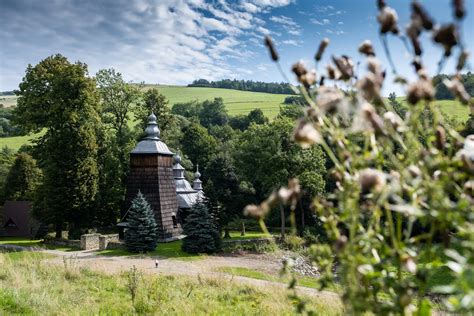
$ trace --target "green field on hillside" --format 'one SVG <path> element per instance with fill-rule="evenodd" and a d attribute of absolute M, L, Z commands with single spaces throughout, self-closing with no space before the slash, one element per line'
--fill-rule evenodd
<path fill-rule="evenodd" d="M 13 95 L 7 95 L 3 96 L 0 96 L 0 107 L 5 107 L 3 108 L 11 107 L 16 105 L 16 102 L 17 96 Z"/>
<path fill-rule="evenodd" d="M 218 97 L 222 97 L 230 115 L 246 114 L 255 108 L 260 108 L 267 117 L 274 118 L 278 113 L 283 101 L 287 95 L 263 93 L 216 88 L 187 87 L 179 86 L 154 85 L 146 85 L 144 89 L 156 88 L 169 99 L 171 105 L 178 103 L 193 101 L 193 100 L 202 101 Z M 469 113 L 469 107 L 465 106 L 454 100 L 442 100 L 436 102 L 444 114 L 462 123 L 467 120 Z M 37 136 L 24 136 L 0 138 L 0 148 L 7 146 L 14 150 L 18 150 L 21 146 Z M 8 106 L 14 106 L 16 103 L 16 96 L 1 96 L 0 99 L 4 98 L 8 99 Z M 403 96 L 397 99 L 406 104 Z"/>
<path fill-rule="evenodd" d="M 278 114 L 280 106 L 287 95 L 255 92 L 216 88 L 187 87 L 181 86 L 151 85 L 146 85 L 144 89 L 156 88 L 169 99 L 170 105 L 197 100 L 198 101 L 203 101 L 219 97 L 223 98 L 227 109 L 230 115 L 246 114 L 252 110 L 258 108 L 262 109 L 266 116 L 272 118 Z M 5 103 L 13 107 L 16 103 L 16 96 L 0 96 L 0 103 L 3 103 L 2 98 L 6 98 Z"/>

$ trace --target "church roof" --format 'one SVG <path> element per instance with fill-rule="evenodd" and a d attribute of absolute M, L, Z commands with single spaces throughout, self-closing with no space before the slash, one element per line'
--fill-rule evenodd
<path fill-rule="evenodd" d="M 145 130 L 146 135 L 144 139 L 139 142 L 131 153 L 134 154 L 151 154 L 174 155 L 169 149 L 165 143 L 160 140 L 160 131 L 156 120 L 156 116 L 152 113 L 148 118 L 148 122 L 147 126 Z"/>
<path fill-rule="evenodd" d="M 174 155 L 174 161 L 173 170 L 175 182 L 179 208 L 183 208 L 188 209 L 192 207 L 197 201 L 204 198 L 204 195 L 201 187 L 201 190 L 197 190 L 186 180 L 184 176 L 184 172 L 185 168 L 181 164 L 181 158 L 179 154 Z"/>

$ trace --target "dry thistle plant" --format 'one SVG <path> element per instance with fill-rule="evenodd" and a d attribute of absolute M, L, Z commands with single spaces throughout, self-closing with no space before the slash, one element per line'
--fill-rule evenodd
<path fill-rule="evenodd" d="M 422 32 L 430 33 L 433 41 L 441 46 L 444 52 L 439 64 L 440 71 L 448 58 L 458 51 L 458 60 L 454 75 L 445 84 L 459 100 L 474 111 L 474 104 L 461 83 L 460 74 L 467 62 L 468 55 L 460 37 L 461 22 L 466 13 L 463 1 L 452 1 L 453 22 L 446 25 L 438 25 L 419 1 L 413 1 L 411 5 L 411 20 L 405 30 L 400 27 L 396 11 L 381 0 L 377 2 L 379 12 L 378 19 L 383 46 L 392 71 L 396 76 L 395 82 L 401 84 L 406 91 L 409 104 L 408 112 L 402 117 L 381 95 L 386 70 L 380 62 L 370 41 L 363 41 L 358 50 L 366 58 L 367 72 L 355 78 L 354 63 L 349 56 L 333 56 L 326 75 L 305 68 L 303 64 L 297 63 L 291 68 L 300 84 L 299 93 L 307 100 L 306 116 L 298 122 L 294 132 L 294 140 L 303 147 L 321 146 L 334 165 L 330 173 L 335 179 L 336 189 L 324 199 L 314 198 L 314 208 L 330 240 L 329 244 L 315 244 L 310 247 L 311 258 L 321 271 L 320 285 L 323 290 L 337 280 L 343 291 L 342 298 L 350 314 L 369 312 L 380 314 L 429 315 L 433 305 L 431 298 L 435 296 L 440 299 L 442 308 L 454 312 L 472 312 L 474 308 L 474 134 L 463 138 L 446 122 L 433 101 L 435 92 L 429 75 L 423 64 L 423 49 L 419 38 Z M 249 205 L 244 212 L 259 219 L 264 230 L 264 219 L 269 210 L 281 201 L 290 206 L 294 226 L 294 209 L 301 190 L 297 179 L 291 179 L 287 187 L 275 192 L 259 205 Z M 401 38 L 413 59 L 412 64 L 417 75 L 416 81 L 410 82 L 396 71 L 388 46 L 388 36 Z M 449 276 L 443 286 L 433 286 L 432 280 L 441 269 Z M 271 39 L 265 38 L 273 60 L 280 70 L 278 53 Z M 323 39 L 315 56 L 317 65 L 329 44 L 329 40 Z M 297 305 L 300 312 L 306 311 L 304 301 L 300 300 Z M 330 86 L 324 78 L 331 80 L 335 84 Z M 337 86 L 349 87 L 345 92 Z"/>

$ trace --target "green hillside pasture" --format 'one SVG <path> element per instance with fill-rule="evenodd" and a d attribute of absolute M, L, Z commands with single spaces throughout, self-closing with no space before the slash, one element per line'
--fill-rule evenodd
<path fill-rule="evenodd" d="M 228 89 L 214 88 L 187 87 L 181 86 L 152 85 L 145 85 L 144 90 L 156 88 L 169 99 L 171 106 L 177 103 L 181 103 L 193 101 L 200 101 L 211 100 L 217 97 L 223 98 L 226 107 L 230 115 L 246 114 L 255 109 L 260 108 L 267 117 L 272 118 L 278 114 L 280 106 L 287 95 L 244 91 Z M 16 105 L 16 96 L 2 96 L 0 99 L 4 98 L 8 98 L 8 106 L 12 106 Z"/>
<path fill-rule="evenodd" d="M 13 95 L 6 95 L 4 96 L 0 96 L 0 107 L 5 107 L 3 108 L 11 107 L 16 105 L 17 96 Z"/>
<path fill-rule="evenodd" d="M 278 114 L 280 106 L 287 95 L 255 92 L 216 88 L 186 87 L 179 86 L 151 85 L 146 85 L 144 89 L 156 88 L 170 100 L 170 104 L 189 102 L 195 100 L 200 101 L 211 100 L 217 97 L 223 98 L 226 107 L 230 115 L 248 114 L 252 109 L 260 108 L 267 117 L 272 118 Z"/>
<path fill-rule="evenodd" d="M 32 138 L 33 140 L 38 135 L 34 134 L 36 135 L 17 136 L 13 137 L 1 137 L 0 140 L 0 148 L 2 148 L 6 146 L 13 150 L 17 151 L 22 145 L 31 143 Z"/>
<path fill-rule="evenodd" d="M 462 123 L 464 123 L 467 121 L 469 114 L 469 106 L 463 105 L 459 101 L 455 100 L 439 100 L 434 103 L 438 105 L 442 113 L 445 115 Z M 407 102 L 405 97 L 400 97 L 396 99 L 398 99 L 405 107 L 409 108 L 410 106 Z"/>

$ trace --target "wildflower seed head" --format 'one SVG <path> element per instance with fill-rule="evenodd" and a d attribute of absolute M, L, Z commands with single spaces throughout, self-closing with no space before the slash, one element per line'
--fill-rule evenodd
<path fill-rule="evenodd" d="M 328 38 L 324 38 L 321 42 L 318 48 L 318 50 L 315 56 L 316 61 L 320 61 L 323 55 L 325 50 L 329 44 L 329 42 L 330 42 Z"/>
<path fill-rule="evenodd" d="M 332 87 L 319 87 L 316 102 L 317 106 L 321 109 L 323 113 L 334 113 L 344 109 L 343 108 L 345 104 L 344 96 L 343 92 L 336 88 Z"/>
<path fill-rule="evenodd" d="M 474 171 L 474 134 L 470 135 L 469 135 L 465 138 L 463 148 L 457 152 L 456 156 L 460 159 L 468 170 L 473 171 Z"/>
<path fill-rule="evenodd" d="M 454 14 L 457 19 L 462 19 L 465 15 L 465 11 L 464 0 L 452 0 L 452 4 L 454 9 Z"/>
<path fill-rule="evenodd" d="M 363 114 L 365 118 L 368 122 L 373 130 L 378 134 L 386 135 L 387 134 L 385 128 L 383 120 L 381 118 L 376 112 L 374 107 L 368 103 L 365 103 L 362 108 Z"/>
<path fill-rule="evenodd" d="M 423 7 L 420 2 L 416 1 L 412 1 L 412 7 L 413 15 L 419 17 L 422 23 L 423 28 L 427 30 L 431 30 L 432 29 L 434 24 L 432 19 Z"/>
<path fill-rule="evenodd" d="M 413 178 L 417 178 L 421 177 L 422 173 L 420 168 L 418 166 L 414 165 L 410 165 L 407 169 L 409 173 Z"/>
<path fill-rule="evenodd" d="M 402 264 L 404 269 L 409 272 L 413 274 L 415 274 L 417 270 L 417 267 L 413 257 L 410 256 L 406 254 L 404 256 L 403 254 L 401 258 L 402 260 Z"/>
<path fill-rule="evenodd" d="M 328 78 L 332 80 L 339 80 L 340 76 L 340 73 L 332 66 L 330 65 L 328 65 L 326 66 Z"/>
<path fill-rule="evenodd" d="M 286 204 L 289 202 L 294 206 L 295 206 L 301 193 L 301 189 L 298 178 L 293 178 L 288 181 L 288 185 L 287 188 L 283 187 L 278 190 L 278 196 L 283 203 Z"/>
<path fill-rule="evenodd" d="M 469 104 L 470 98 L 471 98 L 469 94 L 465 89 L 465 88 L 463 84 L 458 77 L 457 75 L 450 80 L 446 78 L 443 82 L 446 86 L 462 103 L 466 105 Z"/>
<path fill-rule="evenodd" d="M 379 76 L 377 76 L 373 73 L 369 72 L 357 82 L 357 86 L 361 91 L 364 98 L 368 101 L 377 100 L 377 101 L 382 100 L 380 92 L 383 78 Z"/>
<path fill-rule="evenodd" d="M 270 53 L 272 60 L 276 62 L 278 61 L 279 57 L 275 48 L 273 41 L 270 36 L 265 36 L 264 42 Z"/>
<path fill-rule="evenodd" d="M 380 192 L 386 184 L 386 175 L 382 172 L 378 170 L 374 169 L 365 169 L 360 172 L 359 177 L 359 183 L 361 187 L 362 194 L 370 193 L 371 191 Z"/>
<path fill-rule="evenodd" d="M 373 48 L 373 46 L 370 40 L 366 40 L 358 47 L 359 52 L 367 56 L 375 56 L 375 52 Z"/>
<path fill-rule="evenodd" d="M 457 66 L 456 67 L 457 71 L 461 71 L 464 67 L 469 56 L 469 52 L 467 50 L 463 50 L 460 54 L 458 58 Z"/>
<path fill-rule="evenodd" d="M 252 204 L 248 205 L 244 208 L 244 215 L 246 216 L 250 216 L 259 219 L 263 218 L 268 212 L 269 210 L 268 204 L 263 202 L 259 205 Z"/>
<path fill-rule="evenodd" d="M 398 115 L 391 111 L 388 111 L 384 113 L 383 117 L 386 122 L 390 124 L 395 131 L 401 131 L 403 126 L 403 120 Z"/>
<path fill-rule="evenodd" d="M 341 79 L 346 81 L 353 77 L 354 73 L 354 66 L 353 62 L 351 58 L 345 55 L 342 56 L 338 58 L 337 58 L 333 56 L 332 59 L 337 68 L 341 74 Z"/>
<path fill-rule="evenodd" d="M 303 148 L 308 148 L 313 145 L 321 142 L 322 138 L 319 132 L 314 127 L 312 123 L 306 122 L 302 119 L 298 120 L 298 124 L 293 132 L 293 138 L 295 142 L 299 144 Z"/>
<path fill-rule="evenodd" d="M 292 70 L 298 78 L 306 74 L 307 72 L 306 68 L 305 67 L 303 62 L 301 61 L 299 61 L 292 66 Z"/>
<path fill-rule="evenodd" d="M 446 134 L 445 130 L 442 126 L 438 126 L 436 129 L 436 148 L 439 150 L 444 150 L 446 142 Z"/>
<path fill-rule="evenodd" d="M 433 87 L 431 81 L 426 79 L 425 75 L 421 74 L 420 78 L 417 82 L 413 83 L 408 87 L 407 92 L 407 99 L 409 103 L 413 105 L 417 104 L 421 100 L 432 101 L 434 98 L 435 92 Z"/>
<path fill-rule="evenodd" d="M 452 48 L 458 44 L 458 34 L 457 29 L 455 25 L 451 23 L 440 27 L 435 30 L 433 38 L 435 42 L 441 44 L 444 48 L 445 52 L 445 56 L 448 57 L 451 55 Z"/>
<path fill-rule="evenodd" d="M 377 0 L 377 6 L 379 10 L 381 10 L 386 7 L 386 3 L 385 0 Z"/>
<path fill-rule="evenodd" d="M 380 32 L 383 34 L 387 34 L 385 33 L 391 32 L 394 34 L 398 34 L 399 32 L 397 24 L 398 18 L 398 16 L 396 12 L 393 8 L 386 6 L 384 6 L 380 11 L 379 15 L 378 16 L 378 21 L 380 25 Z"/>

